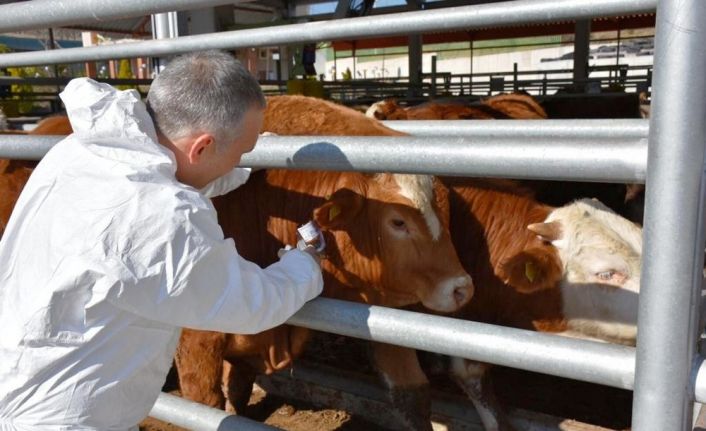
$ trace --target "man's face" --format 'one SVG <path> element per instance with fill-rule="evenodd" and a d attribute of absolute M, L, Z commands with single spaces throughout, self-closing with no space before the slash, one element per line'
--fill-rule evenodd
<path fill-rule="evenodd" d="M 245 113 L 241 128 L 241 132 L 239 136 L 223 150 L 216 150 L 215 145 L 212 151 L 207 151 L 204 155 L 204 175 L 208 183 L 228 173 L 239 164 L 242 155 L 251 151 L 254 149 L 263 121 L 264 111 L 258 108 L 252 108 Z"/>

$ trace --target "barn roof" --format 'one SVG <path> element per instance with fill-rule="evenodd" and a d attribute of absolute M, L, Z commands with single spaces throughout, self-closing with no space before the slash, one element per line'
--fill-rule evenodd
<path fill-rule="evenodd" d="M 434 43 L 512 38 L 543 35 L 570 34 L 574 32 L 572 20 L 559 22 L 502 27 L 491 27 L 464 32 L 438 33 L 428 33 L 423 36 L 424 43 Z M 296 15 L 295 20 L 299 21 L 303 18 L 313 20 L 332 19 L 337 2 L 333 0 L 245 0 L 233 5 L 235 14 L 260 13 L 272 13 L 272 22 L 283 22 L 282 18 L 274 21 L 274 17 L 283 17 L 293 11 Z M 88 23 L 67 27 L 81 31 L 96 31 L 102 33 L 112 33 L 114 40 L 122 36 L 136 38 L 151 36 L 151 21 L 148 15 L 125 19 Z M 424 10 L 484 3 L 492 3 L 500 0 L 376 0 L 376 4 L 365 12 L 370 15 L 376 15 L 399 12 L 410 10 L 410 3 Z M 654 27 L 655 14 L 639 14 L 609 18 L 593 19 L 592 31 L 602 31 L 635 28 Z M 407 45 L 407 37 L 389 37 L 385 38 L 364 39 L 334 42 L 334 48 L 340 50 L 376 48 Z M 0 41 L 19 50 L 45 49 L 41 41 L 31 42 L 32 36 L 24 34 L 20 36 L 29 40 L 12 40 L 7 43 Z M 46 30 L 38 30 L 35 39 L 46 39 Z M 19 2 L 17 0 L 0 0 L 0 4 Z M 57 37 L 60 46 L 73 46 L 69 43 L 62 44 L 61 38 Z"/>

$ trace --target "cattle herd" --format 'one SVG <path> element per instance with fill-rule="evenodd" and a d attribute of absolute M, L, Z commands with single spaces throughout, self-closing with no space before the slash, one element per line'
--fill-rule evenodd
<path fill-rule="evenodd" d="M 273 263 L 281 245 L 295 243 L 296 227 L 313 218 L 322 227 L 328 245 L 322 265 L 325 279 L 324 296 L 375 305 L 406 308 L 465 319 L 566 336 L 629 345 L 635 345 L 642 242 L 640 189 L 626 184 L 581 184 L 407 175 L 403 174 L 269 170 L 256 171 L 243 187 L 213 200 L 225 235 L 234 239 L 241 256 L 264 266 Z M 182 396 L 211 406 L 244 412 L 256 375 L 288 368 L 302 354 L 311 335 L 308 329 L 284 325 L 256 335 L 226 334 L 184 329 L 175 359 Z M 270 96 L 262 132 L 286 135 L 404 136 L 378 122 L 383 119 L 547 119 L 542 106 L 525 94 L 495 96 L 473 105 L 429 103 L 405 109 L 392 100 L 375 104 L 364 114 L 327 101 L 300 96 Z M 370 357 L 387 390 L 400 429 L 431 430 L 431 401 L 429 380 L 414 350 L 372 342 Z M 504 408 L 494 393 L 488 364 L 452 357 L 446 372 L 470 398 L 487 430 L 512 430 Z M 0 237 L 23 186 L 36 162 L 0 159 Z M 71 134 L 66 116 L 45 118 L 31 134 Z"/>

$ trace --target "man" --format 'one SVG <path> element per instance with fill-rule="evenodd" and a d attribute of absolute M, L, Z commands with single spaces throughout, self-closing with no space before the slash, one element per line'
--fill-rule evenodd
<path fill-rule="evenodd" d="M 229 192 L 247 179 L 247 171 L 234 169 L 243 153 L 253 150 L 263 119 L 265 100 L 255 79 L 236 61 L 225 53 L 210 51 L 176 58 L 152 84 L 146 108 L 134 90 L 121 92 L 88 79 L 72 80 L 61 95 L 75 133 L 56 145 L 38 165 L 18 201 L 0 245 L 0 429 L 123 430 L 135 427 L 149 412 L 167 375 L 182 327 L 237 333 L 255 333 L 280 324 L 322 290 L 322 277 L 314 250 L 285 252 L 280 261 L 264 269 L 239 257 L 232 239 L 224 239 L 208 196 Z"/>

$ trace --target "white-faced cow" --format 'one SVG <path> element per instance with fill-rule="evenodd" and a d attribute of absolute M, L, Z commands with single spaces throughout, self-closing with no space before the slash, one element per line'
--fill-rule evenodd
<path fill-rule="evenodd" d="M 529 190 L 509 181 L 450 179 L 444 181 L 450 187 L 451 231 L 460 259 L 477 284 L 475 298 L 457 316 L 467 319 L 579 338 L 634 345 L 636 334 L 637 305 L 639 289 L 642 241 L 641 228 L 613 212 L 597 200 L 583 199 L 558 208 L 547 206 L 536 201 Z M 512 429 L 497 402 L 486 372 L 487 364 L 456 358 L 452 361 L 452 375 L 473 401 L 488 431 Z"/>

